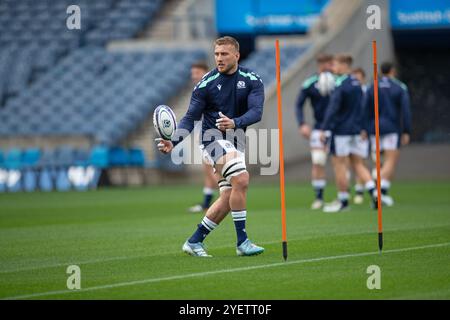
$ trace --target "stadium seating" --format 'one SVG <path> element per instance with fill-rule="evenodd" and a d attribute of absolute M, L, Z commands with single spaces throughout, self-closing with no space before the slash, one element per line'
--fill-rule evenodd
<path fill-rule="evenodd" d="M 137 168 L 156 167 L 154 162 L 146 160 L 143 150 L 139 148 L 110 147 L 99 145 L 93 147 L 89 150 L 77 148 L 67 145 L 63 145 L 52 149 L 30 148 L 26 149 L 12 148 L 8 150 L 0 150 L 0 192 L 14 192 L 23 191 L 30 192 L 38 190 L 45 191 L 60 191 L 77 190 L 82 191 L 97 188 L 102 170 L 113 167 L 133 167 Z M 156 164 L 158 168 L 160 164 Z"/>
<path fill-rule="evenodd" d="M 67 13 L 67 8 L 74 3 L 69 0 L 42 0 L 38 1 L 30 0 L 5 0 L 0 2 L 0 106 L 10 97 L 14 97 L 30 83 L 41 75 L 66 54 L 79 47 L 91 44 L 104 45 L 110 40 L 131 38 L 137 34 L 145 25 L 149 24 L 162 3 L 162 0 L 80 0 L 75 2 L 80 8 L 81 30 L 69 30 L 66 25 L 66 21 L 71 12 Z M 8 73 L 8 77 L 3 76 Z"/>
<path fill-rule="evenodd" d="M 275 50 L 272 46 L 254 51 L 242 64 L 258 73 L 265 85 L 269 85 L 276 80 L 275 54 Z M 281 72 L 286 71 L 292 64 L 296 62 L 307 49 L 307 45 L 299 46 L 301 45 L 288 45 L 280 48 L 280 66 Z"/>
<path fill-rule="evenodd" d="M 74 51 L 17 97 L 9 100 L 0 112 L 0 120 L 3 125 L 0 131 L 0 136 L 70 136 L 79 135 L 91 138 L 94 142 L 112 146 L 116 145 L 139 125 L 157 105 L 165 102 L 185 85 L 189 78 L 190 64 L 205 57 L 203 50 L 176 50 L 145 52 L 108 52 L 104 48 L 88 46 Z"/>

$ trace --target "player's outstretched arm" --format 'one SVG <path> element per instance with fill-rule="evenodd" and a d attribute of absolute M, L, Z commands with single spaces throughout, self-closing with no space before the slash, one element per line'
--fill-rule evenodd
<path fill-rule="evenodd" d="M 206 94 L 206 90 L 202 89 L 197 85 L 194 89 L 191 98 L 189 107 L 186 114 L 180 121 L 178 125 L 177 129 L 173 135 L 171 140 L 172 148 L 180 143 L 194 130 L 195 122 L 200 120 L 204 110 L 205 106 Z"/>

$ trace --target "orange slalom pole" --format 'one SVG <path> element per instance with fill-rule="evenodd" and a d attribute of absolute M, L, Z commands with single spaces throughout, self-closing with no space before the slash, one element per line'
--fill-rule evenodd
<path fill-rule="evenodd" d="M 377 182 L 377 198 L 378 220 L 378 244 L 380 252 L 381 252 L 383 245 L 382 215 L 381 194 L 381 185 L 380 162 L 380 153 L 379 130 L 379 112 L 378 89 L 378 80 L 377 57 L 377 47 L 376 40 L 373 40 L 372 47 L 373 45 L 373 54 L 374 76 L 374 99 L 375 127 L 376 149 L 376 160 Z"/>
<path fill-rule="evenodd" d="M 279 139 L 279 150 L 280 172 L 280 182 L 281 202 L 282 224 L 282 239 L 283 257 L 286 262 L 288 256 L 287 247 L 286 218 L 285 195 L 285 186 L 284 163 L 283 133 L 282 118 L 282 104 L 281 87 L 280 64 L 279 40 L 277 39 L 275 44 L 276 46 L 276 71 L 277 89 L 278 111 L 278 117 Z"/>

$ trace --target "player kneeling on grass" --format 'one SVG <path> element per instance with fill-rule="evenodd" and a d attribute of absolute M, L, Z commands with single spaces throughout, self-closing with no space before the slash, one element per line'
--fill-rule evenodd
<path fill-rule="evenodd" d="M 264 87 L 262 82 L 256 74 L 238 64 L 239 56 L 239 44 L 233 37 L 223 37 L 215 41 L 214 51 L 216 68 L 208 73 L 194 89 L 188 111 L 181 121 L 171 141 L 161 141 L 158 145 L 159 150 L 164 153 L 170 152 L 194 127 L 194 122 L 200 120 L 203 115 L 202 131 L 203 157 L 214 165 L 214 169 L 222 176 L 219 185 L 220 196 L 211 206 L 194 233 L 183 245 L 182 250 L 191 255 L 201 257 L 210 257 L 204 247 L 203 241 L 210 232 L 215 229 L 231 210 L 237 234 L 237 254 L 241 256 L 248 256 L 262 253 L 265 249 L 254 244 L 248 239 L 245 226 L 247 213 L 246 208 L 246 197 L 249 180 L 249 175 L 247 171 L 243 152 L 245 148 L 245 134 L 241 135 L 229 134 L 238 131 L 244 133 L 248 126 L 260 121 L 262 116 L 264 100 Z"/>
<path fill-rule="evenodd" d="M 410 100 L 407 86 L 395 78 L 396 71 L 392 63 L 386 62 L 381 65 L 382 78 L 379 81 L 379 119 L 380 141 L 380 152 L 383 152 L 383 156 L 384 160 L 381 169 L 381 200 L 384 205 L 391 206 L 394 204 L 394 200 L 388 194 L 392 179 L 399 156 L 399 146 L 409 144 L 411 125 Z M 375 153 L 375 119 L 373 106 L 374 104 L 374 89 L 372 85 L 367 92 L 367 96 L 365 100 L 364 107 L 366 113 L 367 129 L 370 135 L 371 139 L 372 152 Z"/>
<path fill-rule="evenodd" d="M 353 58 L 348 55 L 341 54 L 336 56 L 334 65 L 335 73 L 339 76 L 336 81 L 336 86 L 330 98 L 330 102 L 326 112 L 324 121 L 322 127 L 321 140 L 326 141 L 326 132 L 332 131 L 330 150 L 333 156 L 332 159 L 338 192 L 338 200 L 324 206 L 323 212 L 337 212 L 347 209 L 349 204 L 348 179 L 348 158 L 356 173 L 362 180 L 373 201 L 374 206 L 376 202 L 374 196 L 375 184 L 371 177 L 369 170 L 365 166 L 363 160 L 368 154 L 368 140 L 367 135 L 363 130 L 363 115 L 362 104 L 363 92 L 360 83 L 356 77 L 350 74 Z"/>

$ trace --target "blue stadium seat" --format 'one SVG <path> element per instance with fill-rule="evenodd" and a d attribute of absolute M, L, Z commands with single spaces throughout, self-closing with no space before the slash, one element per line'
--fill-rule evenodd
<path fill-rule="evenodd" d="M 60 168 L 66 168 L 74 164 L 75 149 L 73 147 L 69 146 L 62 146 L 56 149 L 56 157 L 55 162 L 56 160 L 56 165 Z"/>
<path fill-rule="evenodd" d="M 129 156 L 128 151 L 121 147 L 114 147 L 110 149 L 109 158 L 109 162 L 110 166 L 116 167 L 117 166 L 127 166 L 129 163 Z"/>
<path fill-rule="evenodd" d="M 144 167 L 145 165 L 145 156 L 143 150 L 139 148 L 130 148 L 129 151 L 129 164 L 132 166 L 140 167 Z"/>
<path fill-rule="evenodd" d="M 24 171 L 23 176 L 23 190 L 27 192 L 33 192 L 37 190 L 38 184 L 38 175 L 36 170 L 34 170 L 28 169 Z"/>
<path fill-rule="evenodd" d="M 67 169 L 63 168 L 64 169 L 59 169 L 56 174 L 55 189 L 58 191 L 69 191 L 71 188 L 71 183 L 69 179 Z"/>
<path fill-rule="evenodd" d="M 14 148 L 9 150 L 6 154 L 4 162 L 6 168 L 12 170 L 19 170 L 21 169 L 23 164 L 22 161 L 22 152 L 19 148 Z"/>
<path fill-rule="evenodd" d="M 24 150 L 24 152 L 22 158 L 23 166 L 26 168 L 35 168 L 37 165 L 39 161 L 41 155 L 41 151 L 37 148 L 31 148 Z"/>
<path fill-rule="evenodd" d="M 38 184 L 40 190 L 45 192 L 49 192 L 54 190 L 54 169 L 45 168 L 40 172 Z"/>
<path fill-rule="evenodd" d="M 89 161 L 90 165 L 100 169 L 107 168 L 109 165 L 109 148 L 105 146 L 96 146 L 92 148 Z"/>

